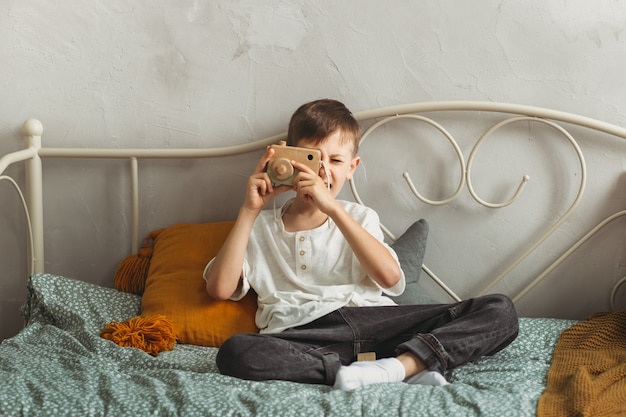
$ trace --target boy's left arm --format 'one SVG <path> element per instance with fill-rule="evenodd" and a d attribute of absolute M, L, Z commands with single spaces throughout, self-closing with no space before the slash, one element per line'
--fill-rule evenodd
<path fill-rule="evenodd" d="M 355 220 L 342 206 L 337 205 L 329 215 L 341 231 L 357 257 L 366 273 L 383 288 L 391 288 L 400 281 L 402 274 L 398 261 L 392 256 L 387 247 Z"/>
<path fill-rule="evenodd" d="M 317 173 L 312 172 L 311 169 L 295 161 L 291 161 L 295 168 L 301 171 L 296 177 L 293 188 L 298 194 L 302 194 L 302 198 L 315 206 L 330 217 L 339 228 L 354 252 L 366 273 L 370 277 L 383 288 L 387 289 L 392 287 L 398 283 L 402 277 L 402 272 L 398 263 L 382 242 L 381 242 L 353 218 L 329 191 L 324 182 Z"/>

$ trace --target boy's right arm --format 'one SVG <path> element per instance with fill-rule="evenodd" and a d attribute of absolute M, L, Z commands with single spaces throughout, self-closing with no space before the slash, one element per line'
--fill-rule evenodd
<path fill-rule="evenodd" d="M 242 274 L 242 267 L 244 263 L 245 252 L 252 227 L 257 216 L 253 213 L 246 210 L 242 207 L 239 211 L 237 219 L 232 229 L 217 255 L 213 260 L 210 267 L 206 273 L 206 291 L 212 298 L 222 300 L 229 299 L 236 290 Z"/>
<path fill-rule="evenodd" d="M 267 151 L 259 161 L 255 170 L 248 180 L 245 201 L 240 209 L 234 225 L 226 240 L 206 273 L 206 291 L 213 298 L 222 300 L 229 299 L 236 290 L 241 277 L 246 249 L 254 222 L 267 203 L 281 193 L 292 188 L 285 186 L 273 187 L 265 169 L 267 163 L 275 151 L 268 147 Z"/>

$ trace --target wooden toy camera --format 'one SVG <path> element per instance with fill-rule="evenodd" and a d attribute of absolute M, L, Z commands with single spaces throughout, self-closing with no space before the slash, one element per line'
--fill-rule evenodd
<path fill-rule="evenodd" d="M 292 185 L 294 178 L 298 172 L 291 163 L 291 159 L 299 162 L 311 168 L 314 172 L 318 173 L 320 168 L 321 154 L 320 150 L 290 146 L 286 146 L 286 141 L 280 141 L 278 145 L 270 145 L 276 151 L 268 163 L 267 170 L 269 177 L 273 184 L 278 185 Z"/>

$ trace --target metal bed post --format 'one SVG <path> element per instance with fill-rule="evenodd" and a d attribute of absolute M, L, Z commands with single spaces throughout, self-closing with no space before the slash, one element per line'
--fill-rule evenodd
<path fill-rule="evenodd" d="M 33 274 L 44 272 L 44 249 L 43 208 L 43 188 L 42 161 L 38 151 L 41 149 L 41 138 L 43 131 L 43 125 L 39 120 L 33 119 L 29 119 L 23 125 L 22 131 L 29 148 L 34 150 L 33 156 L 25 161 L 26 171 L 27 202 L 29 207 L 30 218 L 32 230 L 32 250 L 31 257 L 33 260 Z"/>
<path fill-rule="evenodd" d="M 139 179 L 138 157 L 129 157 L 130 165 L 131 187 L 131 210 L 132 214 L 131 227 L 131 249 L 135 254 L 140 250 L 139 241 Z"/>

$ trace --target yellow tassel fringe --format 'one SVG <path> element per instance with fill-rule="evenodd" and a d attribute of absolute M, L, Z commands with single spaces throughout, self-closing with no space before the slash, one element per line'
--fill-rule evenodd
<path fill-rule="evenodd" d="M 100 332 L 101 337 L 112 341 L 122 347 L 133 347 L 138 348 L 151 355 L 156 356 L 163 351 L 169 351 L 173 349 L 176 342 L 176 333 L 173 323 L 163 315 L 156 315 L 147 317 L 137 316 L 123 322 L 108 322 Z"/>

